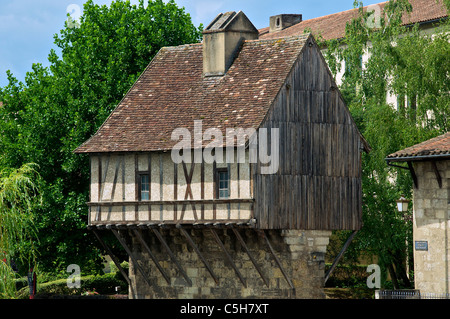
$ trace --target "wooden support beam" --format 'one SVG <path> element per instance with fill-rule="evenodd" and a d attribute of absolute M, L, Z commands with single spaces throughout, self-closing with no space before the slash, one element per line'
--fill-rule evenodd
<path fill-rule="evenodd" d="M 156 228 L 152 228 L 153 232 L 164 247 L 172 260 L 176 265 L 182 275 L 190 287 L 191 285 L 192 287 L 192 282 L 188 276 L 187 275 L 183 268 L 176 258 L 176 257 L 173 253 L 161 234 Z"/>
<path fill-rule="evenodd" d="M 410 171 L 411 175 L 412 176 L 415 187 L 418 188 L 418 182 L 417 177 L 415 173 L 415 171 L 411 162 L 409 161 L 408 160 L 407 164 Z"/>
<path fill-rule="evenodd" d="M 125 250 L 132 260 L 133 264 L 137 267 L 141 274 L 142 274 L 143 278 L 150 287 L 152 286 L 149 280 L 142 267 L 137 261 L 137 260 L 129 248 L 126 244 L 124 240 L 122 239 L 117 231 L 117 230 L 110 228 L 112 232 L 117 239 Z"/>
<path fill-rule="evenodd" d="M 389 161 L 387 161 L 387 165 L 390 166 L 409 170 L 413 180 L 414 184 L 415 187 L 418 188 L 418 182 L 417 177 L 415 173 L 415 171 L 411 162 L 409 161 L 407 162 L 407 166 L 409 167 L 405 167 L 400 165 L 393 164 Z"/>
<path fill-rule="evenodd" d="M 250 198 L 240 199 L 214 199 L 192 200 L 178 200 L 156 201 L 135 201 L 113 202 L 91 202 L 85 203 L 89 206 L 98 206 L 102 207 L 117 206 L 122 206 L 145 205 L 186 205 L 209 204 L 213 204 L 213 205 L 217 204 L 248 203 L 254 203 L 254 199 Z"/>
<path fill-rule="evenodd" d="M 211 228 L 210 229 L 210 230 L 214 237 L 216 241 L 223 251 L 227 259 L 230 263 L 235 272 L 245 288 L 247 288 L 247 284 L 245 280 L 239 271 L 232 259 L 230 255 L 226 249 L 224 245 L 220 239 L 215 229 Z"/>
<path fill-rule="evenodd" d="M 219 282 L 219 281 L 209 264 L 201 253 L 199 249 L 192 239 L 191 237 L 186 231 L 179 223 L 176 227 L 180 230 L 181 234 L 185 237 L 187 241 L 197 254 L 209 272 L 216 283 L 218 286 Z"/>
<path fill-rule="evenodd" d="M 264 238 L 270 251 L 276 262 L 281 271 L 287 282 L 292 289 L 295 289 L 295 287 L 283 267 L 280 260 L 279 259 L 276 255 L 274 250 L 271 244 L 264 231 L 265 230 L 257 230 L 260 235 Z"/>
<path fill-rule="evenodd" d="M 267 287 L 269 287 L 269 283 L 267 279 L 262 272 L 262 271 L 254 258 L 251 253 L 240 234 L 238 230 L 231 225 L 232 226 L 230 226 L 234 233 L 237 238 L 241 244 L 244 248 L 253 264 L 263 280 Z"/>
<path fill-rule="evenodd" d="M 133 230 L 133 231 L 138 239 L 145 249 L 149 254 L 150 257 L 153 261 L 160 272 L 168 284 L 170 284 L 170 279 L 169 277 L 161 266 L 158 259 L 156 257 L 152 252 L 147 244 L 143 238 L 140 232 L 136 229 Z"/>
<path fill-rule="evenodd" d="M 356 231 L 353 231 L 344 244 L 341 250 L 333 262 L 332 266 L 330 268 L 327 272 L 325 276 L 324 282 L 324 286 L 325 284 L 329 278 L 331 274 L 334 270 L 337 265 L 345 252 L 356 234 L 358 233 L 357 229 Z"/>
<path fill-rule="evenodd" d="M 92 231 L 102 246 L 113 261 L 128 284 L 130 286 L 131 286 L 131 282 L 128 276 L 128 275 L 123 268 L 122 268 L 118 259 L 113 253 L 111 249 L 107 245 L 100 236 L 95 228 L 91 228 Z"/>
<path fill-rule="evenodd" d="M 436 161 L 431 161 L 432 167 L 434 171 L 436 178 L 438 182 L 439 188 L 442 188 L 442 179 L 438 169 L 437 168 Z"/>

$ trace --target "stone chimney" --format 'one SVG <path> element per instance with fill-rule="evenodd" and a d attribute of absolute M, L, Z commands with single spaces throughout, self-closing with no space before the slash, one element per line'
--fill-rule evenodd
<path fill-rule="evenodd" d="M 203 72 L 204 76 L 220 76 L 224 75 L 232 64 L 240 48 L 243 41 L 248 40 L 258 39 L 259 32 L 242 11 L 237 12 L 220 13 L 207 27 L 203 32 Z"/>
<path fill-rule="evenodd" d="M 299 23 L 302 22 L 302 15 L 300 14 L 279 14 L 281 15 L 271 16 L 270 19 L 270 24 L 269 31 L 270 33 L 280 31 L 291 26 Z"/>

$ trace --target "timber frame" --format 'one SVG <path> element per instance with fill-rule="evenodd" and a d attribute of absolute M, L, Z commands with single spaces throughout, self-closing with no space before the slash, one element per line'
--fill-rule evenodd
<path fill-rule="evenodd" d="M 164 222 L 168 224 L 208 222 L 213 221 L 241 222 L 253 219 L 254 200 L 250 174 L 250 164 L 229 164 L 225 167 L 215 162 L 211 164 L 199 163 L 169 163 L 171 153 L 163 152 L 162 153 L 106 154 L 91 154 L 91 193 L 90 200 L 87 204 L 89 208 L 89 223 L 95 225 L 110 223 L 128 223 L 133 221 L 148 222 Z M 236 192 L 229 198 L 219 199 L 216 172 L 224 169 L 233 174 Z M 142 200 L 140 193 L 140 179 L 141 175 L 147 175 L 151 185 L 147 200 Z M 195 184 L 195 193 L 193 189 L 193 175 L 197 173 Z M 192 215 L 187 217 L 187 211 Z M 221 215 L 217 215 L 220 209 Z"/>
<path fill-rule="evenodd" d="M 193 295 L 245 296 L 270 292 L 273 296 L 305 294 L 295 289 L 307 281 L 314 287 L 322 284 L 322 258 L 332 230 L 359 230 L 362 226 L 362 207 L 361 152 L 370 152 L 370 147 L 358 129 L 313 36 L 305 34 L 285 39 L 240 41 L 231 67 L 220 77 L 203 76 L 204 48 L 209 42 L 162 49 L 95 135 L 75 151 L 90 155 L 90 191 L 88 224 L 108 252 L 112 253 L 101 238 L 101 232 L 111 232 L 129 256 L 133 271 L 127 279 L 138 292 L 135 296 L 180 296 L 189 299 Z M 203 157 L 203 149 L 209 149 L 211 140 L 206 132 L 211 129 L 226 130 L 227 149 L 211 159 Z M 190 134 L 188 139 L 191 158 L 172 158 L 173 150 L 177 150 L 173 136 L 176 129 L 186 129 Z M 235 133 L 232 145 L 228 145 L 228 130 L 245 130 L 246 141 L 239 141 Z M 238 278 L 215 289 L 209 289 L 234 275 Z M 250 145 L 250 137 L 256 135 L 259 143 Z M 219 268 L 231 267 L 231 271 L 218 272 Z M 199 256 L 191 260 L 187 250 Z M 196 133 L 201 133 L 202 140 L 197 144 Z M 226 36 L 234 39 L 236 29 Z M 183 285 L 194 289 L 176 289 Z M 195 155 L 202 149 L 201 158 Z M 238 159 L 238 148 L 243 151 Z M 254 269 L 259 274 L 248 274 Z"/>

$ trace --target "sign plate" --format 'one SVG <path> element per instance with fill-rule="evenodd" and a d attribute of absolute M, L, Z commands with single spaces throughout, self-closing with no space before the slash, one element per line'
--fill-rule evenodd
<path fill-rule="evenodd" d="M 428 242 L 426 241 L 415 241 L 415 250 L 418 251 L 428 251 Z"/>

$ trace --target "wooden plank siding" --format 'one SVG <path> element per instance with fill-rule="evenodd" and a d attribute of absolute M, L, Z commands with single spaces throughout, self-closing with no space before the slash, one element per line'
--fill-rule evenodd
<path fill-rule="evenodd" d="M 264 122 L 262 128 L 279 128 L 280 135 L 279 152 L 279 168 L 276 174 L 268 175 L 260 174 L 260 166 L 256 163 L 253 170 L 255 202 L 255 217 L 261 229 L 314 229 L 321 230 L 350 229 L 355 230 L 361 228 L 361 173 L 360 160 L 361 137 L 325 63 L 316 45 L 306 45 L 286 80 Z"/>

